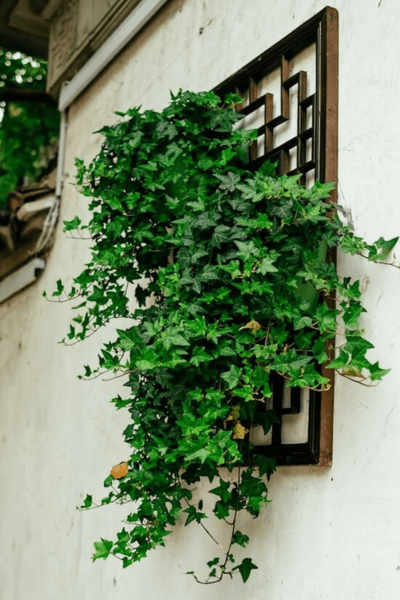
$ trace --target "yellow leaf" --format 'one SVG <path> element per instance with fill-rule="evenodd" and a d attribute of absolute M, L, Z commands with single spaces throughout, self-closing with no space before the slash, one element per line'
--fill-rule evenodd
<path fill-rule="evenodd" d="M 230 414 L 228 415 L 233 418 L 232 419 L 236 420 L 239 418 L 240 414 L 240 406 L 238 405 L 234 405 L 231 410 Z"/>
<path fill-rule="evenodd" d="M 361 377 L 362 375 L 361 370 L 357 368 L 353 367 L 349 366 L 351 367 L 344 367 L 343 369 L 343 373 L 351 377 Z"/>
<path fill-rule="evenodd" d="M 240 422 L 237 422 L 234 428 L 233 439 L 244 439 L 245 435 L 249 432 Z"/>
<path fill-rule="evenodd" d="M 111 469 L 111 474 L 114 478 L 115 479 L 119 479 L 123 477 L 127 474 L 129 470 L 128 463 L 126 462 L 122 462 L 115 466 L 114 466 L 112 470 Z"/>
<path fill-rule="evenodd" d="M 237 421 L 240 415 L 240 406 L 238 405 L 234 405 L 231 410 L 231 411 L 228 416 L 225 420 L 225 422 L 232 421 Z"/>
<path fill-rule="evenodd" d="M 246 328 L 251 330 L 254 333 L 258 331 L 261 327 L 261 326 L 257 321 L 253 320 L 249 322 L 245 325 L 245 326 L 240 329 L 242 329 Z"/>

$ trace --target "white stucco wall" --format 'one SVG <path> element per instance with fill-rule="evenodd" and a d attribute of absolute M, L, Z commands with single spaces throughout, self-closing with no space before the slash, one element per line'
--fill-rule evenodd
<path fill-rule="evenodd" d="M 81 514 L 74 509 L 85 494 L 102 495 L 102 480 L 112 466 L 125 458 L 128 452 L 120 437 L 127 417 L 106 401 L 115 393 L 116 383 L 77 381 L 82 365 L 95 360 L 98 338 L 68 349 L 56 343 L 67 331 L 71 314 L 69 305 L 48 304 L 41 296 L 42 289 L 51 290 L 60 276 L 67 280 L 79 273 L 85 258 L 85 242 L 73 242 L 61 234 L 61 227 L 41 281 L 0 306 L 0 600 L 146 600 L 221 599 L 238 597 L 260 600 L 397 600 L 400 596 L 400 472 L 397 462 L 400 452 L 399 330 L 400 270 L 371 265 L 361 259 L 339 257 L 339 265 L 364 282 L 367 336 L 376 346 L 376 358 L 392 370 L 377 388 L 368 389 L 342 380 L 336 382 L 333 467 L 281 467 L 270 483 L 271 504 L 258 519 L 247 523 L 253 542 L 248 552 L 259 566 L 245 586 L 237 579 L 214 586 L 197 586 L 184 571 L 202 568 L 203 558 L 213 556 L 212 543 L 196 525 L 178 528 L 167 540 L 166 549 L 159 549 L 143 562 L 123 571 L 117 560 L 91 562 L 92 542 L 102 537 L 111 539 L 124 515 L 120 507 L 107 507 Z M 210 89 L 324 7 L 323 0 L 247 0 L 173 0 L 70 108 L 66 165 L 67 180 L 73 179 L 73 157 L 92 158 L 101 140 L 90 133 L 115 119 L 112 112 L 136 105 L 160 109 L 168 100 L 170 89 Z M 351 212 L 356 231 L 373 241 L 381 235 L 389 238 L 400 234 L 400 205 L 398 197 L 400 65 L 394 58 L 400 54 L 400 4 L 395 0 L 336 0 L 330 4 L 339 10 L 340 27 L 339 106 L 339 200 Z M 71 218 L 86 205 L 71 185 L 65 186 L 61 220 Z"/>

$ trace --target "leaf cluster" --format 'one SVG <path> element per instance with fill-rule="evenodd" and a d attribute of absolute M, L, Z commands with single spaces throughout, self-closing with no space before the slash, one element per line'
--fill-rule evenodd
<path fill-rule="evenodd" d="M 0 208 L 5 206 L 8 194 L 26 178 L 35 180 L 48 165 L 50 160 L 49 147 L 57 141 L 59 125 L 59 112 L 55 105 L 32 100 L 18 100 L 12 99 L 0 100 Z M 47 62 L 42 60 L 26 56 L 18 52 L 12 52 L 0 47 L 0 96 L 3 91 L 11 92 L 21 90 L 45 91 L 47 70 Z"/>
<path fill-rule="evenodd" d="M 202 500 L 194 502 L 193 486 L 203 478 L 208 478 L 215 501 L 212 514 L 231 528 L 230 544 L 224 553 L 207 563 L 210 570 L 205 583 L 214 583 L 238 571 L 245 582 L 256 567 L 249 557 L 236 566 L 232 546 L 245 547 L 250 539 L 237 528 L 237 516 L 242 511 L 256 518 L 268 500 L 267 480 L 275 469 L 276 463 L 255 451 L 248 432 L 260 425 L 266 434 L 277 416 L 265 408 L 276 378 L 283 377 L 288 385 L 325 391 L 331 382 L 321 374 L 321 364 L 365 383 L 380 379 L 387 371 L 366 357 L 372 344 L 365 339 L 359 321 L 363 311 L 359 282 L 340 277 L 330 257 L 331 249 L 364 254 L 372 261 L 384 260 L 397 239 L 368 245 L 343 224 L 329 198 L 334 185 L 317 183 L 309 190 L 300 185 L 297 177 L 276 176 L 274 164 L 266 163 L 255 172 L 247 162 L 247 151 L 255 133 L 235 127 L 240 116 L 232 109 L 239 98 L 230 95 L 223 103 L 214 93 L 179 92 L 161 113 L 135 108 L 121 114 L 121 122 L 99 130 L 105 139 L 99 154 L 88 166 L 77 158 L 77 186 L 88 199 L 92 220 L 85 226 L 78 217 L 65 223 L 65 230 L 83 232 L 93 239 L 91 259 L 68 293 L 60 280 L 54 296 L 80 299 L 67 339 L 69 343 L 82 340 L 113 319 L 127 318 L 127 327 L 117 329 L 115 339 L 101 348 L 97 367 L 85 366 L 85 378 L 107 373 L 126 376 L 127 396 L 112 399 L 117 408 L 128 408 L 132 421 L 123 433 L 130 450 L 127 473 L 117 480 L 112 474 L 104 481 L 110 492 L 101 504 L 130 502 L 134 507 L 116 541 L 98 541 L 93 559 L 117 556 L 126 568 L 163 542 L 180 517 L 188 524 L 199 523 L 216 542 L 205 523 Z M 341 327 L 343 343 L 338 354 L 335 350 L 335 337 Z M 83 508 L 94 507 L 91 496 L 86 497 Z M 232 474 L 223 477 L 222 465 Z"/>

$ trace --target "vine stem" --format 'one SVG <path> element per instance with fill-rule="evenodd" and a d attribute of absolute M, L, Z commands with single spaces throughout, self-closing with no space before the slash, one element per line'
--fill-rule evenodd
<path fill-rule="evenodd" d="M 365 383 L 358 378 L 349 376 L 338 370 L 335 370 L 337 374 L 347 379 L 365 387 L 372 388 L 377 386 L 378 382 L 374 384 L 372 383 Z M 367 379 L 364 376 L 363 380 Z"/>
<path fill-rule="evenodd" d="M 211 582 L 209 577 L 205 582 L 200 580 L 194 575 L 196 582 L 200 584 L 207 585 L 215 584 L 220 582 L 224 576 L 229 574 L 232 578 L 232 571 L 226 572 L 225 569 L 229 559 L 231 548 L 233 544 L 233 540 L 236 529 L 236 524 L 238 509 L 235 509 L 233 519 L 231 525 L 231 535 L 229 545 L 227 550 L 225 554 L 225 558 L 223 564 L 218 566 L 220 567 L 222 573 Z M 239 486 L 240 482 L 241 470 L 241 465 L 239 465 L 238 470 L 237 485 Z"/>
<path fill-rule="evenodd" d="M 206 528 L 204 524 L 200 521 L 198 524 L 200 525 L 207 534 L 222 550 L 224 549 L 222 545 L 214 538 L 210 531 Z M 186 498 L 184 498 L 185 503 L 190 507 L 192 506 Z"/>
<path fill-rule="evenodd" d="M 387 262 L 379 260 L 375 261 L 371 261 L 366 255 L 360 253 L 357 255 L 369 261 L 370 262 L 377 264 L 382 264 L 394 267 L 395 268 L 400 269 L 400 265 L 396 265 L 394 262 Z"/>
<path fill-rule="evenodd" d="M 118 375 L 116 375 L 112 377 L 103 379 L 102 381 L 109 382 L 107 381 L 112 381 L 114 380 L 130 374 L 133 372 L 137 372 L 137 369 L 133 369 L 135 370 L 128 370 Z"/>
<path fill-rule="evenodd" d="M 306 389 L 312 391 L 320 392 L 322 391 L 326 391 L 331 388 L 330 387 L 326 388 L 326 386 L 324 389 L 324 385 L 329 385 L 327 384 L 322 384 L 318 387 L 306 386 L 300 389 Z M 276 370 L 276 373 L 282 377 L 287 381 L 291 381 L 291 378 L 284 374 L 283 372 Z"/>

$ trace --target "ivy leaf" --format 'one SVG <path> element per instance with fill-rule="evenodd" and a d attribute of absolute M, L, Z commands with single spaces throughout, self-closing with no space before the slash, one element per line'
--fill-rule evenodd
<path fill-rule="evenodd" d="M 354 236 L 354 234 L 348 231 L 348 234 L 343 237 L 340 242 L 340 249 L 344 252 L 353 255 L 362 253 L 367 247 L 366 242 L 360 237 Z"/>
<path fill-rule="evenodd" d="M 235 425 L 233 431 L 233 439 L 240 440 L 244 439 L 247 433 L 249 433 L 249 430 L 247 429 L 238 421 Z"/>
<path fill-rule="evenodd" d="M 382 236 L 370 247 L 368 258 L 373 261 L 378 261 L 385 260 L 399 240 L 399 236 L 389 240 L 385 240 Z"/>
<path fill-rule="evenodd" d="M 202 280 L 198 277 L 192 279 L 193 285 L 192 284 L 192 289 L 198 294 L 200 294 L 202 290 L 201 281 Z"/>
<path fill-rule="evenodd" d="M 253 372 L 251 379 L 251 383 L 257 388 L 260 388 L 265 386 L 268 385 L 269 381 L 269 372 L 264 368 L 260 366 L 257 366 Z"/>
<path fill-rule="evenodd" d="M 201 272 L 200 276 L 200 280 L 204 282 L 210 282 L 208 281 L 218 280 L 220 277 L 218 273 L 217 268 L 216 266 L 207 265 Z"/>
<path fill-rule="evenodd" d="M 137 332 L 136 327 L 126 331 L 117 329 L 117 333 L 120 339 L 118 343 L 119 347 L 126 351 L 128 351 L 135 347 L 140 341 L 140 337 Z"/>
<path fill-rule="evenodd" d="M 143 337 L 145 341 L 146 342 L 147 342 L 152 338 L 158 334 L 159 329 L 156 329 L 155 324 L 152 322 L 144 321 L 143 323 L 143 327 L 145 331 L 145 335 Z"/>
<path fill-rule="evenodd" d="M 213 215 L 208 212 L 202 212 L 193 223 L 193 226 L 197 227 L 202 230 L 206 230 L 212 227 L 217 225 L 216 216 L 217 215 Z"/>
<path fill-rule="evenodd" d="M 227 272 L 231 275 L 232 279 L 239 278 L 241 275 L 241 273 L 239 261 L 235 260 L 231 260 L 228 264 L 224 265 L 220 265 L 221 269 Z"/>
<path fill-rule="evenodd" d="M 127 532 L 124 527 L 121 532 L 117 533 L 117 538 L 119 542 L 126 543 L 129 541 L 130 537 L 128 532 Z"/>
<path fill-rule="evenodd" d="M 343 315 L 343 320 L 348 328 L 357 328 L 358 326 L 359 319 L 362 313 L 366 312 L 366 310 L 359 302 L 351 301 L 345 309 Z"/>
<path fill-rule="evenodd" d="M 185 526 L 189 525 L 190 523 L 195 521 L 198 523 L 200 523 L 202 519 L 206 518 L 208 516 L 204 513 L 196 510 L 195 506 L 191 506 L 183 510 L 188 515 L 186 519 Z"/>
<path fill-rule="evenodd" d="M 250 200 L 254 203 L 259 202 L 265 198 L 266 194 L 264 190 L 259 190 L 259 186 L 257 181 L 250 180 L 245 184 L 236 186 L 242 193 L 244 198 Z"/>
<path fill-rule="evenodd" d="M 228 111 L 220 111 L 213 112 L 210 125 L 214 130 L 221 132 L 232 132 L 232 124 L 242 117 L 232 110 Z"/>
<path fill-rule="evenodd" d="M 103 483 L 104 487 L 111 487 L 114 481 L 114 477 L 110 474 L 104 481 Z"/>
<path fill-rule="evenodd" d="M 93 555 L 92 557 L 93 561 L 94 561 L 101 558 L 106 559 L 109 555 L 113 545 L 113 542 L 101 538 L 101 542 L 96 542 L 94 543 L 94 547 L 96 551 Z"/>
<path fill-rule="evenodd" d="M 57 287 L 56 292 L 55 290 L 52 294 L 53 297 L 60 296 L 61 296 L 64 291 L 64 286 L 61 280 L 59 278 L 56 283 Z"/>
<path fill-rule="evenodd" d="M 290 370 L 300 369 L 309 363 L 313 359 L 309 356 L 302 356 L 296 353 L 297 352 L 293 349 L 288 352 L 285 352 L 281 354 L 276 356 L 274 361 L 269 366 L 270 368 L 278 370 L 282 370 L 286 372 Z"/>
<path fill-rule="evenodd" d="M 221 501 L 217 501 L 214 507 L 213 511 L 217 518 L 221 520 L 226 518 L 229 517 L 230 509 L 229 505 Z"/>
<path fill-rule="evenodd" d="M 189 461 L 194 461 L 198 458 L 203 465 L 204 463 L 210 455 L 210 451 L 206 448 L 201 448 L 195 452 L 186 456 L 186 460 Z"/>
<path fill-rule="evenodd" d="M 236 355 L 236 351 L 232 347 L 229 342 L 224 341 L 220 344 L 219 344 L 214 352 L 215 357 L 222 356 L 234 356 Z"/>
<path fill-rule="evenodd" d="M 356 353 L 361 351 L 364 355 L 367 350 L 375 348 L 373 344 L 361 336 L 357 336 L 351 335 L 346 342 L 346 350 L 354 355 Z"/>
<path fill-rule="evenodd" d="M 338 369 L 343 368 L 350 362 L 350 358 L 349 354 L 342 349 L 341 349 L 338 356 L 327 365 L 326 368 L 331 369 Z"/>
<path fill-rule="evenodd" d="M 336 322 L 338 311 L 334 309 L 330 309 L 325 303 L 321 303 L 317 308 L 315 312 L 315 319 L 318 323 L 321 332 L 323 333 L 326 331 L 336 331 L 337 322 Z"/>
<path fill-rule="evenodd" d="M 211 158 L 203 157 L 205 158 L 200 159 L 198 163 L 199 168 L 205 170 L 211 169 L 214 165 L 213 160 L 209 159 Z"/>
<path fill-rule="evenodd" d="M 238 385 L 240 377 L 243 371 L 243 369 L 238 367 L 234 365 L 231 365 L 229 371 L 225 372 L 221 374 L 221 377 L 227 382 L 229 389 L 233 389 L 234 388 Z"/>
<path fill-rule="evenodd" d="M 261 264 L 256 271 L 261 273 L 264 275 L 267 273 L 273 273 L 278 272 L 278 270 L 274 265 L 275 260 L 271 258 L 267 257 L 262 259 Z"/>
<path fill-rule="evenodd" d="M 251 330 L 252 333 L 255 333 L 261 329 L 261 325 L 257 321 L 253 320 L 249 322 L 242 328 L 240 329 L 247 329 Z"/>
<path fill-rule="evenodd" d="M 214 176 L 221 181 L 221 183 L 219 187 L 223 190 L 228 190 L 226 191 L 232 192 L 236 189 L 236 185 L 240 180 L 240 176 L 230 171 L 229 171 L 227 175 L 226 176 L 222 175 L 215 174 Z"/>
<path fill-rule="evenodd" d="M 200 198 L 196 201 L 187 203 L 187 206 L 191 207 L 193 210 L 197 212 L 197 211 L 201 212 L 205 211 L 206 206 L 201 198 Z"/>
<path fill-rule="evenodd" d="M 233 571 L 237 569 L 238 569 L 241 575 L 244 584 L 245 583 L 246 583 L 250 576 L 252 570 L 257 569 L 259 568 L 252 562 L 251 558 L 245 558 L 240 565 L 237 566 L 233 568 Z"/>
<path fill-rule="evenodd" d="M 311 318 L 307 316 L 299 316 L 294 319 L 294 328 L 295 330 L 299 330 L 307 327 L 311 327 L 313 323 Z"/>
<path fill-rule="evenodd" d="M 215 247 L 220 248 L 222 243 L 230 241 L 231 228 L 225 225 L 218 225 L 215 229 L 213 234 L 211 238 L 211 245 Z"/>
<path fill-rule="evenodd" d="M 271 216 L 276 216 L 283 220 L 287 219 L 291 216 L 292 212 L 293 201 L 291 200 L 288 200 L 284 201 L 280 202 L 282 203 L 275 205 L 270 211 Z"/>
<path fill-rule="evenodd" d="M 179 251 L 177 255 L 177 259 L 184 269 L 190 267 L 192 260 L 192 256 L 190 251 L 188 247 L 184 247 L 179 250 Z"/>
<path fill-rule="evenodd" d="M 213 488 L 208 491 L 213 494 L 219 496 L 224 503 L 226 503 L 231 499 L 230 483 L 221 479 L 220 479 L 219 483 L 221 484 L 217 487 Z"/>
<path fill-rule="evenodd" d="M 168 350 L 173 346 L 190 346 L 190 343 L 180 334 L 171 332 L 166 335 L 166 336 L 162 338 L 162 342 L 167 351 Z"/>
<path fill-rule="evenodd" d="M 264 455 L 258 455 L 255 460 L 256 463 L 259 469 L 259 473 L 260 477 L 266 474 L 269 481 L 270 476 L 275 472 L 277 464 L 275 459 L 269 458 Z"/>
<path fill-rule="evenodd" d="M 86 496 L 82 505 L 80 508 L 82 509 L 86 509 L 91 507 L 93 503 L 92 496 L 88 494 Z"/>
<path fill-rule="evenodd" d="M 383 376 L 390 372 L 390 369 L 382 369 L 379 364 L 378 361 L 370 366 L 370 377 L 371 381 L 376 381 L 381 380 Z"/>
<path fill-rule="evenodd" d="M 252 240 L 249 242 L 234 241 L 239 250 L 238 255 L 245 261 L 251 260 L 253 256 L 258 256 L 260 252 L 259 248 L 257 248 Z"/>
<path fill-rule="evenodd" d="M 275 411 L 276 410 L 270 410 L 263 412 L 256 414 L 255 422 L 262 427 L 264 435 L 267 435 L 271 428 L 273 424 L 279 424 L 281 423 L 280 419 Z M 261 477 L 261 472 L 260 475 Z"/>
<path fill-rule="evenodd" d="M 191 360 L 190 358 L 190 363 L 194 364 L 197 368 L 201 363 L 205 362 L 213 361 L 213 357 L 205 351 L 205 348 L 201 347 L 195 347 L 193 351 L 193 354 Z"/>
<path fill-rule="evenodd" d="M 219 563 L 220 560 L 219 557 L 215 557 L 215 558 L 211 560 L 206 563 L 209 568 L 210 568 L 215 565 Z"/>
<path fill-rule="evenodd" d="M 199 260 L 209 254 L 206 250 L 198 249 L 190 256 L 190 261 L 194 264 L 198 264 Z"/>
<path fill-rule="evenodd" d="M 66 232 L 78 229 L 82 223 L 81 219 L 77 216 L 75 216 L 73 220 L 68 221 L 68 220 L 63 221 L 64 228 L 63 231 Z"/>
<path fill-rule="evenodd" d="M 150 370 L 154 369 L 157 365 L 157 359 L 155 353 L 151 351 L 146 351 L 141 359 L 137 360 L 135 365 L 137 369 L 144 371 Z"/>
<path fill-rule="evenodd" d="M 316 340 L 312 348 L 312 350 L 319 364 L 324 364 L 328 359 L 328 355 L 326 351 L 325 342 L 324 340 L 319 339 L 317 340 Z"/>
<path fill-rule="evenodd" d="M 241 531 L 237 530 L 234 534 L 232 540 L 232 544 L 237 544 L 243 547 L 244 547 L 248 544 L 249 540 L 249 536 L 246 536 L 248 535 L 242 533 Z"/>

